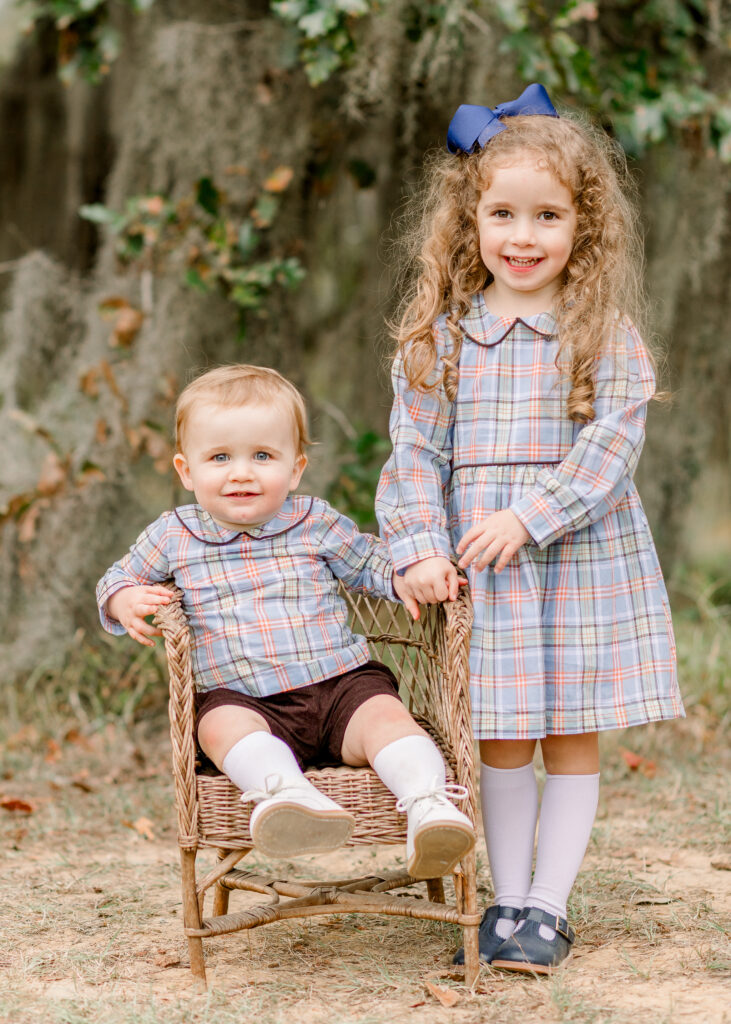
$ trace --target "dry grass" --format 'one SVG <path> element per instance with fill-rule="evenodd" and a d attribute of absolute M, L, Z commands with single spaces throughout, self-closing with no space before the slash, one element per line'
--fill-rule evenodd
<path fill-rule="evenodd" d="M 31 812 L 0 810 L 3 836 L 0 877 L 0 1020 L 20 1024 L 179 1024 L 231 1024 L 250 1019 L 262 1024 L 383 1024 L 403 1021 L 502 1024 L 539 1021 L 595 1024 L 720 1024 L 731 1019 L 731 964 L 727 947 L 731 908 L 727 804 L 729 698 L 731 648 L 725 611 L 710 603 L 704 612 L 696 602 L 677 615 L 683 686 L 690 712 L 687 720 L 604 737 L 602 798 L 589 852 L 571 901 L 571 918 L 580 936 L 573 959 L 550 979 L 519 978 L 484 969 L 475 992 L 468 992 L 448 967 L 458 937 L 451 928 L 426 922 L 347 916 L 277 925 L 208 942 L 210 989 L 202 994 L 191 981 L 180 921 L 179 880 L 158 661 L 130 647 L 108 667 L 112 651 L 102 640 L 94 653 L 81 645 L 61 672 L 42 674 L 5 695 L 0 795 L 30 801 Z M 394 862 L 401 850 L 368 849 L 346 856 L 349 874 L 356 859 L 366 869 Z M 453 1007 L 443 1007 L 426 985 L 427 980 L 458 996 Z M 621 747 L 645 757 L 638 771 L 628 769 Z M 338 875 L 344 866 L 342 854 L 328 857 L 328 869 Z M 480 875 L 483 898 L 490 896 L 483 852 Z"/>

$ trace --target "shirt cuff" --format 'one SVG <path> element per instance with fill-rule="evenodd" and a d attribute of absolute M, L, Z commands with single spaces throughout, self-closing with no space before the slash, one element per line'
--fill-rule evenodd
<path fill-rule="evenodd" d="M 412 565 L 431 557 L 444 557 L 451 561 L 452 553 L 451 546 L 447 537 L 443 533 L 426 531 L 421 533 L 393 540 L 389 544 L 393 566 L 396 572 L 401 576 Z"/>
<path fill-rule="evenodd" d="M 544 495 L 534 491 L 526 495 L 518 501 L 509 506 L 510 511 L 519 519 L 538 547 L 542 549 L 565 534 L 569 528 L 559 516 Z"/>
<path fill-rule="evenodd" d="M 106 631 L 114 635 L 125 635 L 127 631 L 123 625 L 117 620 L 110 616 L 107 611 L 107 604 L 110 598 L 117 592 L 126 587 L 134 585 L 130 582 L 119 581 L 115 583 L 110 583 L 99 589 L 97 593 L 97 600 L 101 624 Z"/>

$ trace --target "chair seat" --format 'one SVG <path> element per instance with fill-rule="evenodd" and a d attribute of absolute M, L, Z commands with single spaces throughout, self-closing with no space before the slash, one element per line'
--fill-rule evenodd
<path fill-rule="evenodd" d="M 346 766 L 306 770 L 305 775 L 319 790 L 355 816 L 356 822 L 354 831 L 347 845 L 352 846 L 371 844 L 403 844 L 406 839 L 406 816 L 396 811 L 396 800 L 371 768 L 358 768 Z M 198 799 L 198 842 L 200 846 L 234 849 L 252 845 L 248 826 L 253 803 L 242 803 L 240 791 L 224 774 L 203 772 L 197 773 L 196 780 Z M 447 769 L 447 782 L 454 782 L 453 773 Z"/>

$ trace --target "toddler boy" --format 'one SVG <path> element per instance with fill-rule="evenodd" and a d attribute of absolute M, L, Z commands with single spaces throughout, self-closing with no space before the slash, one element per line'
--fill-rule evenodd
<path fill-rule="evenodd" d="M 304 402 L 294 386 L 274 370 L 237 364 L 206 372 L 182 391 L 177 404 L 175 470 L 197 501 L 164 513 L 142 533 L 127 555 L 108 570 L 96 588 L 103 628 L 150 646 L 159 631 L 144 620 L 171 599 L 162 582 L 172 578 L 181 591 L 192 634 L 193 671 L 196 682 L 197 740 L 204 753 L 256 804 L 249 821 L 253 843 L 266 854 L 283 857 L 332 850 L 348 840 L 355 824 L 352 816 L 308 782 L 301 769 L 308 763 L 370 764 L 407 813 L 407 869 L 414 878 L 436 877 L 449 872 L 474 844 L 473 824 L 449 801 L 442 755 L 399 700 L 396 680 L 386 667 L 369 659 L 366 641 L 349 630 L 345 603 L 337 593 L 338 581 L 377 597 L 398 598 L 400 586 L 383 545 L 319 499 L 294 494 L 306 465 L 307 426 Z"/>

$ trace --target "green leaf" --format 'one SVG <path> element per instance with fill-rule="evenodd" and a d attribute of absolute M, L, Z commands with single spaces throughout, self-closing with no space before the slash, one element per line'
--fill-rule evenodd
<path fill-rule="evenodd" d="M 239 230 L 238 237 L 238 246 L 242 259 L 246 260 L 253 254 L 259 242 L 260 237 L 255 230 L 251 221 L 247 219 L 242 224 Z"/>
<path fill-rule="evenodd" d="M 210 287 L 195 268 L 188 268 L 186 271 L 184 280 L 187 285 L 192 288 L 201 292 L 206 293 L 210 291 Z"/>
<path fill-rule="evenodd" d="M 343 12 L 344 14 L 356 17 L 368 14 L 370 6 L 367 0 L 335 0 L 335 5 L 337 10 Z"/>
<path fill-rule="evenodd" d="M 82 218 L 93 223 L 110 225 L 114 223 L 118 216 L 116 213 L 102 204 L 88 204 L 80 206 L 79 214 Z"/>
<path fill-rule="evenodd" d="M 338 26 L 338 18 L 335 11 L 321 9 L 305 15 L 299 19 L 298 26 L 308 39 L 317 39 L 325 36 Z"/>
<path fill-rule="evenodd" d="M 197 186 L 196 201 L 199 206 L 208 213 L 215 217 L 218 213 L 220 205 L 220 193 L 209 177 L 203 177 L 198 181 Z"/>
<path fill-rule="evenodd" d="M 256 226 L 260 228 L 265 228 L 270 226 L 275 216 L 279 206 L 279 200 L 274 196 L 270 194 L 263 194 L 258 199 L 252 211 L 252 218 Z"/>

